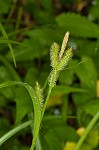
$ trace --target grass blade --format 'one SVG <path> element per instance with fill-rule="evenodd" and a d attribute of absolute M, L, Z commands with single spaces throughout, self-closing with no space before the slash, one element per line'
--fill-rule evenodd
<path fill-rule="evenodd" d="M 0 145 L 1 145 L 7 140 L 15 134 L 21 130 L 34 123 L 33 122 L 31 119 L 30 121 L 28 121 L 16 127 L 8 132 L 3 136 L 0 138 Z"/>
<path fill-rule="evenodd" d="M 35 93 L 36 93 L 33 87 L 32 87 L 26 83 L 24 83 L 16 81 L 10 81 L 0 84 L 0 88 L 4 88 L 4 87 L 16 85 L 20 85 L 24 86 L 27 90 L 28 91 L 33 103 L 34 111 L 34 126 L 33 131 L 34 135 L 33 133 L 33 139 L 32 143 L 31 150 L 33 150 L 37 139 L 40 126 L 41 118 L 41 106 L 40 102 L 37 98 Z"/>
<path fill-rule="evenodd" d="M 7 43 L 11 53 L 14 63 L 14 64 L 16 68 L 16 62 L 14 54 L 13 49 L 10 43 Z M 0 22 L 0 30 L 3 35 L 4 38 L 8 40 L 8 37 L 4 28 Z"/>

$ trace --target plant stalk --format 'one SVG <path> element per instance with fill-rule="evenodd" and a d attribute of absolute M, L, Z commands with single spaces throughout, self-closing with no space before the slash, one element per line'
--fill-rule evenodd
<path fill-rule="evenodd" d="M 88 134 L 93 127 L 96 122 L 99 118 L 99 110 L 96 114 L 87 127 L 85 131 L 79 140 L 74 150 L 80 150 L 80 148 L 82 144 L 86 138 Z"/>

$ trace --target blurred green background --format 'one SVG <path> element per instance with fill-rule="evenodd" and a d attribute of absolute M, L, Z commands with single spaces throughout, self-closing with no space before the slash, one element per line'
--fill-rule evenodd
<path fill-rule="evenodd" d="M 20 81 L 25 82 L 34 87 L 37 80 L 40 84 L 42 88 L 51 70 L 50 63 L 50 47 L 54 41 L 61 45 L 64 34 L 68 31 L 70 32 L 70 36 L 67 47 L 72 46 L 74 54 L 73 58 L 65 69 L 61 72 L 56 86 L 53 90 L 49 100 L 45 114 L 45 117 L 42 123 L 40 131 L 40 139 L 42 150 L 73 150 L 72 144 L 77 142 L 80 136 L 77 134 L 76 130 L 82 127 L 86 128 L 86 127 L 94 116 L 99 110 L 99 0 L 0 0 L 0 22 L 6 31 L 6 35 L 2 33 L 2 29 L 0 26 L 0 83 L 7 81 Z M 31 100 L 26 90 L 19 86 L 14 86 L 0 89 L 0 138 L 2 136 L 14 127 L 28 120 L 29 116 L 33 109 Z M 0 149 L 3 150 L 29 150 L 31 144 L 32 136 L 30 127 L 28 127 L 16 134 L 2 145 Z M 81 150 L 99 150 L 99 121 L 98 121 L 82 146 Z M 10 43 L 14 52 L 17 65 L 17 68 L 15 68 L 10 50 L 9 49 L 9 45 Z M 70 143 L 67 148 L 68 141 Z"/>

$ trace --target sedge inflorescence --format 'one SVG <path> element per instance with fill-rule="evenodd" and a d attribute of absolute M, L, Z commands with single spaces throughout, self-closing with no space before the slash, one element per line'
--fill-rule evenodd
<path fill-rule="evenodd" d="M 49 81 L 49 87 L 53 88 L 56 82 L 60 71 L 63 70 L 68 63 L 71 58 L 72 58 L 73 54 L 73 52 L 72 47 L 71 47 L 66 50 L 65 50 L 66 48 L 69 36 L 69 32 L 67 32 L 64 37 L 62 44 L 61 49 L 60 49 L 58 44 L 54 42 L 51 47 L 50 53 L 50 57 L 51 61 L 52 70 L 50 74 Z"/>

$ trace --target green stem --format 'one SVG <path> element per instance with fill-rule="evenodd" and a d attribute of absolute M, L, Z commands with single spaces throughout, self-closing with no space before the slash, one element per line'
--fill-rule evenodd
<path fill-rule="evenodd" d="M 52 89 L 50 87 L 49 89 L 46 100 L 45 101 L 44 106 L 42 112 L 41 121 L 43 118 L 43 116 L 48 102 L 51 92 Z"/>
<path fill-rule="evenodd" d="M 86 138 L 88 134 L 96 122 L 99 118 L 99 112 L 96 113 L 96 114 L 87 127 L 85 131 L 79 140 L 74 150 L 80 150 L 80 148 L 82 144 Z"/>
<path fill-rule="evenodd" d="M 45 82 L 43 88 L 43 92 L 46 88 L 48 83 L 48 80 L 49 76 L 48 76 Z"/>
<path fill-rule="evenodd" d="M 0 138 L 0 145 L 1 145 L 7 140 L 11 137 L 16 133 L 25 128 L 28 126 L 31 126 L 29 125 L 33 124 L 33 120 L 29 120 L 31 121 L 28 121 L 16 127 L 10 131 Z"/>
<path fill-rule="evenodd" d="M 57 69 L 54 69 L 51 74 L 50 76 L 51 76 L 50 82 L 49 85 L 50 83 L 49 87 L 48 92 L 44 105 L 42 112 L 41 121 L 43 118 L 43 116 L 48 102 L 52 89 L 54 86 L 55 82 L 57 78 Z"/>
<path fill-rule="evenodd" d="M 42 150 L 41 144 L 39 136 L 38 137 L 35 145 L 35 149 L 38 150 Z"/>

